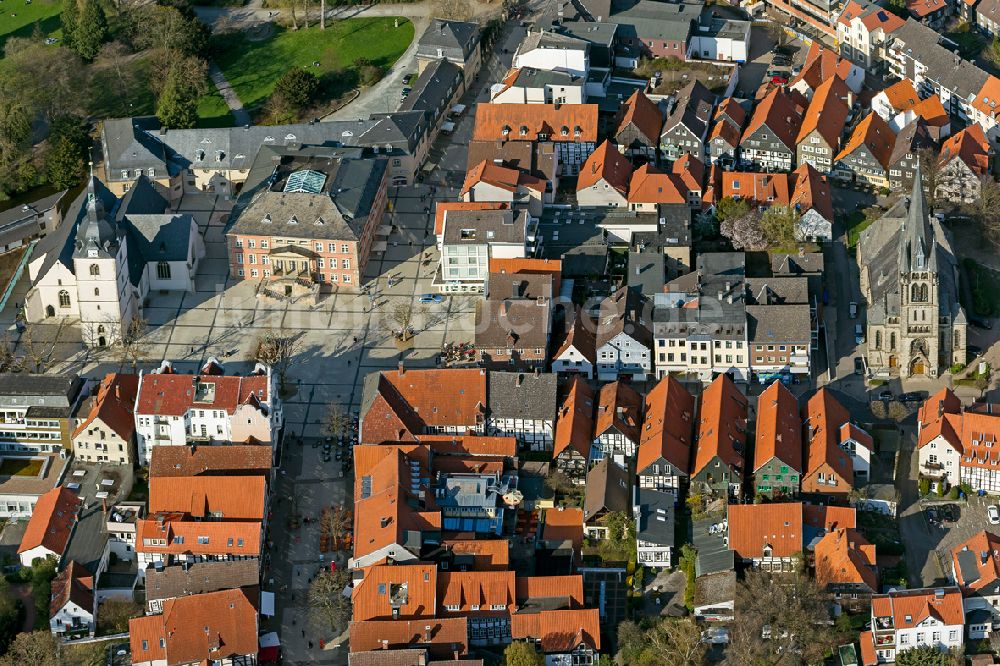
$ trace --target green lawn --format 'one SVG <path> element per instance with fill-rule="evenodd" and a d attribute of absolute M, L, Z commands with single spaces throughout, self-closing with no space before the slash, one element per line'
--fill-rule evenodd
<path fill-rule="evenodd" d="M 61 36 L 61 27 L 59 16 L 61 9 L 61 3 L 47 0 L 34 0 L 29 4 L 15 0 L 8 0 L 0 6 L 0 51 L 9 37 L 30 37 L 34 30 L 34 24 L 38 22 L 42 32 L 46 37 L 51 36 L 57 37 Z"/>
<path fill-rule="evenodd" d="M 32 477 L 37 476 L 41 471 L 43 462 L 41 459 L 5 458 L 0 461 L 0 476 L 21 476 Z"/>
<path fill-rule="evenodd" d="M 242 33 L 226 34 L 213 39 L 214 60 L 233 87 L 245 107 L 252 110 L 262 105 L 271 93 L 278 78 L 292 67 L 305 67 L 318 76 L 339 74 L 327 77 L 328 88 L 346 84 L 342 91 L 348 89 L 356 78 L 352 65 L 358 58 L 366 58 L 376 65 L 387 69 L 406 51 L 414 36 L 414 26 L 408 19 L 399 19 L 399 28 L 394 27 L 394 17 L 356 18 L 331 23 L 324 32 L 317 27 L 295 31 L 279 28 L 275 35 L 262 42 L 249 42 Z"/>
<path fill-rule="evenodd" d="M 199 127 L 229 127 L 233 126 L 233 117 L 225 101 L 215 87 L 209 82 L 209 90 L 199 101 L 198 109 Z"/>
<path fill-rule="evenodd" d="M 849 249 L 853 249 L 857 244 L 861 234 L 875 220 L 866 220 L 864 213 L 860 211 L 856 211 L 847 216 L 845 223 L 847 230 L 847 245 Z"/>
<path fill-rule="evenodd" d="M 968 292 L 972 299 L 972 303 L 963 302 L 963 306 L 967 312 L 984 317 L 993 316 L 1000 312 L 1000 275 L 970 258 L 964 258 L 961 263 L 963 271 L 963 279 L 967 280 L 969 287 Z M 960 290 L 960 300 L 967 301 L 964 290 Z"/>

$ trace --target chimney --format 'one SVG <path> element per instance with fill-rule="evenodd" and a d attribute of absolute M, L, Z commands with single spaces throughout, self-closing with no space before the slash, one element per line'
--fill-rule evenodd
<path fill-rule="evenodd" d="M 522 373 L 517 374 L 516 382 L 516 386 L 519 387 L 523 384 L 523 381 L 524 377 Z"/>
<path fill-rule="evenodd" d="M 425 625 L 424 630 L 424 638 L 425 642 L 430 642 L 431 640 L 431 625 Z"/>
<path fill-rule="evenodd" d="M 116 383 L 115 386 L 115 398 L 120 400 L 121 396 L 120 389 L 120 385 Z"/>
<path fill-rule="evenodd" d="M 398 375 L 402 377 L 405 373 L 405 369 L 404 364 L 401 360 L 398 364 Z"/>
<path fill-rule="evenodd" d="M 938 417 L 940 418 L 943 416 L 944 412 L 944 401 L 940 399 L 938 406 Z"/>

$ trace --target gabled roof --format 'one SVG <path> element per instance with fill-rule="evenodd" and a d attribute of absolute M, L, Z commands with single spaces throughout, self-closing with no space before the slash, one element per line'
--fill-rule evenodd
<path fill-rule="evenodd" d="M 453 211 L 473 211 L 496 210 L 505 210 L 509 207 L 507 203 L 499 202 L 450 202 L 440 201 L 435 203 L 435 235 L 440 236 L 444 231 L 445 219 L 448 212 Z"/>
<path fill-rule="evenodd" d="M 738 197 L 742 199 L 768 205 L 790 205 L 790 178 L 788 174 L 782 173 L 771 173 L 724 171 L 722 175 L 722 197 Z"/>
<path fill-rule="evenodd" d="M 898 165 L 901 160 L 910 158 L 921 149 L 932 149 L 935 145 L 924 120 L 918 117 L 899 130 L 889 160 L 890 165 Z"/>
<path fill-rule="evenodd" d="M 268 476 L 271 470 L 273 451 L 271 445 L 261 444 L 233 444 L 221 446 L 153 446 L 149 471 L 149 478 L 163 477 L 224 476 L 250 476 L 255 475 Z"/>
<path fill-rule="evenodd" d="M 816 581 L 822 589 L 830 585 L 847 584 L 864 585 L 873 592 L 878 590 L 878 577 L 875 570 L 876 562 L 876 547 L 872 544 L 856 529 L 834 529 L 824 535 L 815 547 Z"/>
<path fill-rule="evenodd" d="M 909 13 L 916 18 L 924 18 L 936 12 L 944 10 L 950 5 L 943 0 L 906 0 L 906 7 Z"/>
<path fill-rule="evenodd" d="M 965 617 L 961 593 L 956 586 L 932 589 L 927 588 L 891 591 L 887 594 L 872 595 L 872 618 L 891 617 L 896 631 L 916 627 L 926 619 L 931 618 L 946 625 L 964 625 Z"/>
<path fill-rule="evenodd" d="M 615 381 L 602 386 L 599 391 L 595 425 L 594 438 L 599 437 L 613 428 L 632 442 L 638 442 L 641 430 L 643 402 L 642 396 L 629 385 L 621 381 Z"/>
<path fill-rule="evenodd" d="M 509 542 L 505 539 L 444 539 L 441 543 L 442 548 L 446 548 L 452 553 L 458 556 L 469 555 L 473 556 L 473 568 L 480 571 L 497 570 L 507 570 L 509 563 Z"/>
<path fill-rule="evenodd" d="M 485 183 L 515 194 L 521 187 L 541 192 L 545 192 L 546 184 L 544 180 L 517 170 L 492 163 L 492 162 L 483 161 L 471 168 L 467 174 L 460 194 L 464 196 L 476 185 L 480 183 Z"/>
<path fill-rule="evenodd" d="M 696 78 L 677 92 L 675 106 L 663 125 L 661 136 L 674 128 L 677 124 L 682 124 L 696 136 L 700 138 L 706 134 L 706 130 L 711 120 L 714 105 L 715 95 Z"/>
<path fill-rule="evenodd" d="M 668 374 L 661 379 L 647 394 L 645 400 L 645 414 L 636 461 L 636 472 L 641 475 L 652 464 L 661 458 L 676 468 L 679 473 L 686 475 L 690 468 L 695 401 L 693 397 L 677 379 Z"/>
<path fill-rule="evenodd" d="M 511 616 L 511 631 L 513 639 L 537 639 L 542 652 L 548 654 L 563 654 L 572 652 L 576 647 L 582 644 L 596 650 L 600 650 L 600 620 L 598 608 L 573 610 L 551 610 L 528 614 L 519 613 Z"/>
<path fill-rule="evenodd" d="M 841 136 L 850 110 L 848 102 L 850 92 L 846 84 L 840 77 L 832 76 L 822 81 L 815 90 L 798 133 L 796 143 L 802 142 L 812 131 L 817 131 L 826 143 L 835 150 L 839 145 Z"/>
<path fill-rule="evenodd" d="M 884 168 L 888 168 L 890 156 L 895 142 L 895 135 L 887 122 L 875 113 L 871 111 L 856 127 L 848 143 L 835 159 L 842 160 L 863 146 L 867 148 L 874 159 Z"/>
<path fill-rule="evenodd" d="M 838 22 L 850 28 L 853 18 L 859 18 L 861 22 L 870 33 L 880 29 L 887 34 L 894 32 L 903 26 L 907 21 L 890 11 L 873 3 L 863 5 L 857 0 L 850 0 L 839 17 Z"/>
<path fill-rule="evenodd" d="M 231 416 L 239 406 L 247 403 L 251 396 L 262 402 L 269 402 L 269 377 L 265 374 L 237 376 L 198 375 L 153 372 L 142 375 L 135 410 L 136 414 L 167 416 L 183 416 L 190 408 L 224 410 Z M 198 391 L 199 386 L 211 387 L 211 391 Z"/>
<path fill-rule="evenodd" d="M 149 568 L 145 574 L 146 600 L 164 599 L 242 587 L 252 587 L 259 584 L 260 576 L 260 562 L 254 558 L 240 560 L 208 561 L 172 565 L 161 568 Z"/>
<path fill-rule="evenodd" d="M 696 475 L 717 456 L 730 466 L 742 470 L 744 463 L 744 453 L 746 446 L 747 400 L 726 373 L 722 374 L 714 380 L 701 395 L 695 461 L 692 471 L 692 476 Z"/>
<path fill-rule="evenodd" d="M 594 186 L 603 180 L 622 195 L 626 195 L 628 191 L 629 180 L 632 174 L 632 166 L 630 161 L 622 155 L 610 141 L 605 140 L 587 159 L 580 168 L 577 184 L 577 192 Z"/>
<path fill-rule="evenodd" d="M 803 519 L 806 526 L 819 531 L 830 531 L 836 529 L 857 528 L 856 509 L 852 507 L 841 507 L 829 505 L 823 505 L 803 504 Z"/>
<path fill-rule="evenodd" d="M 488 615 L 492 606 L 514 607 L 516 603 L 515 571 L 489 571 L 441 572 L 437 575 L 436 591 L 438 608 L 442 610 L 449 606 L 458 606 L 458 610 L 449 610 L 448 613 L 474 613 L 478 615 Z M 478 610 L 471 608 L 478 605 Z M 507 611 L 493 611 L 494 613 Z"/>
<path fill-rule="evenodd" d="M 741 141 L 747 141 L 757 130 L 766 125 L 769 129 L 787 148 L 794 150 L 798 133 L 802 120 L 797 104 L 791 95 L 779 88 L 774 88 L 756 107 L 748 125 L 743 132 Z"/>
<path fill-rule="evenodd" d="M 619 335 L 624 333 L 645 346 L 652 346 L 652 335 L 648 328 L 635 320 L 630 309 L 630 291 L 627 286 L 623 286 L 601 301 L 597 323 L 595 347 L 599 350 Z"/>
<path fill-rule="evenodd" d="M 705 165 L 700 159 L 688 153 L 685 153 L 673 162 L 672 169 L 673 174 L 677 179 L 681 186 L 682 191 L 695 191 L 700 193 L 702 191 L 705 172 Z"/>
<path fill-rule="evenodd" d="M 392 654 L 409 646 L 419 646 L 427 649 L 431 656 L 443 659 L 452 659 L 456 650 L 461 656 L 468 652 L 468 626 L 466 617 L 453 618 L 427 618 L 416 620 L 378 620 L 352 621 L 349 628 L 350 640 L 351 664 L 355 661 L 354 657 L 356 652 L 375 651 L 384 654 Z"/>
<path fill-rule="evenodd" d="M 810 163 L 804 163 L 793 171 L 791 175 L 794 185 L 791 195 L 790 205 L 798 207 L 800 214 L 812 209 L 817 211 L 823 218 L 832 222 L 834 218 L 834 213 L 830 183 L 828 177 L 820 173 Z"/>
<path fill-rule="evenodd" d="M 662 115 L 657 104 L 651 100 L 641 90 L 636 90 L 620 108 L 614 122 L 616 129 L 614 133 L 616 137 L 631 124 L 636 127 L 639 131 L 652 145 L 656 145 L 663 121 Z"/>
<path fill-rule="evenodd" d="M 920 101 L 920 102 L 913 107 L 913 112 L 927 123 L 928 126 L 935 127 L 942 127 L 950 123 L 950 115 L 945 109 L 938 95 L 932 95 Z"/>
<path fill-rule="evenodd" d="M 961 444 L 959 436 L 960 427 L 956 430 L 956 425 L 960 426 L 960 422 L 947 417 L 961 414 L 961 402 L 950 388 L 942 388 L 939 392 L 929 397 L 921 406 L 918 411 L 918 448 L 922 447 L 941 436 L 961 453 Z"/>
<path fill-rule="evenodd" d="M 853 465 L 849 456 L 839 445 L 841 425 L 850 422 L 850 414 L 834 396 L 832 392 L 822 387 L 818 392 L 811 397 L 805 406 L 803 422 L 807 423 L 806 462 L 805 475 L 814 474 L 823 464 L 828 465 L 843 479 L 849 484 L 853 483 Z"/>
<path fill-rule="evenodd" d="M 133 411 L 138 390 L 138 375 L 109 373 L 103 378 L 95 396 L 89 402 L 89 408 L 84 415 L 81 407 L 81 418 L 73 434 L 75 438 L 92 426 L 97 418 L 123 440 L 130 443 L 135 431 L 135 422 L 133 416 Z"/>
<path fill-rule="evenodd" d="M 489 257 L 489 271 L 491 275 L 497 274 L 530 275 L 549 275 L 552 279 L 552 294 L 560 294 L 562 262 L 558 259 Z"/>
<path fill-rule="evenodd" d="M 553 357 L 554 359 L 558 359 L 572 347 L 591 363 L 596 363 L 596 335 L 597 323 L 588 315 L 584 312 L 584 308 L 578 308 L 573 322 L 567 331 L 566 336 Z"/>
<path fill-rule="evenodd" d="M 169 555 L 214 555 L 259 557 L 261 550 L 261 535 L 262 523 L 255 521 L 236 522 L 232 521 L 198 521 L 184 520 L 180 513 L 163 516 L 163 521 L 156 519 L 138 520 L 136 524 L 136 551 Z M 152 545 L 156 540 L 165 540 L 167 545 Z"/>
<path fill-rule="evenodd" d="M 603 458 L 587 473 L 584 506 L 584 520 L 590 522 L 606 512 L 628 512 L 630 508 L 630 478 L 629 473 L 607 458 Z"/>
<path fill-rule="evenodd" d="M 755 453 L 753 468 L 755 472 L 772 458 L 776 458 L 798 473 L 802 473 L 802 455 L 801 424 L 797 399 L 781 382 L 774 382 L 761 394 L 758 400 Z"/>
<path fill-rule="evenodd" d="M 581 556 L 581 551 L 584 535 L 584 527 L 583 509 L 576 507 L 558 507 L 545 510 L 541 538 L 545 541 L 572 541 L 576 557 Z"/>
<path fill-rule="evenodd" d="M 135 618 L 129 621 L 131 655 L 134 663 L 165 661 L 167 666 L 222 661 L 230 657 L 258 654 L 258 621 L 255 605 L 242 589 L 228 590 L 167 600 L 164 604 L 162 614 Z"/>
<path fill-rule="evenodd" d="M 376 565 L 366 568 L 362 579 L 354 584 L 352 595 L 353 617 L 355 621 L 382 619 L 430 618 L 436 615 L 438 598 L 437 589 L 439 576 L 436 563 L 397 564 Z M 395 617 L 394 610 L 399 611 Z"/>
<path fill-rule="evenodd" d="M 674 174 L 663 173 L 647 162 L 633 172 L 628 189 L 628 203 L 673 204 L 687 204 L 686 192 L 682 192 L 680 179 Z"/>
<path fill-rule="evenodd" d="M 1000 112 L 998 105 L 1000 102 L 1000 78 L 990 75 L 976 95 L 971 104 L 979 111 L 988 117 L 995 120 Z"/>
<path fill-rule="evenodd" d="M 881 90 L 881 94 L 885 95 L 889 104 L 897 113 L 908 110 L 914 107 L 921 101 L 919 96 L 912 83 L 907 79 L 903 79 Z"/>
<path fill-rule="evenodd" d="M 957 157 L 968 166 L 972 172 L 978 175 L 984 175 L 989 170 L 989 144 L 980 126 L 976 124 L 972 124 L 950 137 L 942 144 L 940 152 L 940 159 L 943 166 Z"/>
<path fill-rule="evenodd" d="M 266 498 L 266 479 L 261 476 L 192 476 L 188 477 L 155 477 L 149 479 L 149 515 L 160 513 L 181 513 L 196 519 L 249 520 L 261 521 L 264 517 Z"/>
<path fill-rule="evenodd" d="M 477 141 L 507 140 L 512 141 L 541 141 L 539 135 L 544 135 L 546 140 L 554 142 L 587 142 L 596 143 L 598 136 L 598 105 L 594 104 L 480 104 L 476 106 L 475 123 L 472 140 Z"/>
<path fill-rule="evenodd" d="M 985 595 L 1000 594 L 1000 536 L 984 529 L 952 549 L 953 565 L 955 580 L 967 596 L 974 593 Z"/>
<path fill-rule="evenodd" d="M 531 601 L 552 600 L 560 600 L 565 603 L 567 608 L 582 608 L 584 603 L 583 577 L 579 574 L 573 575 L 541 576 L 527 576 L 517 577 L 515 582 L 516 600 L 522 611 L 529 605 Z"/>
<path fill-rule="evenodd" d="M 801 503 L 770 503 L 760 504 L 728 505 L 729 548 L 740 558 L 746 559 L 760 558 L 765 556 L 765 547 L 770 547 L 769 557 L 789 557 L 803 550 L 803 512 Z"/>
<path fill-rule="evenodd" d="M 18 553 L 22 553 L 37 547 L 41 546 L 60 556 L 64 553 L 77 518 L 77 512 L 82 502 L 77 494 L 65 487 L 55 487 L 38 498 L 22 538 Z"/>
<path fill-rule="evenodd" d="M 816 90 L 827 81 L 835 78 L 843 82 L 848 78 L 854 65 L 850 60 L 841 57 L 834 51 L 820 45 L 817 41 L 813 41 L 807 54 L 802 70 L 789 84 L 794 86 L 798 81 L 804 81 L 811 89 Z"/>
<path fill-rule="evenodd" d="M 53 614 L 64 607 L 67 603 L 72 602 L 89 613 L 94 614 L 93 578 L 90 572 L 82 565 L 71 559 L 67 566 L 53 579 L 51 587 L 51 601 L 50 610 Z"/>
<path fill-rule="evenodd" d="M 572 449 L 581 455 L 584 459 L 588 459 L 592 442 L 594 423 L 595 403 L 593 391 L 581 377 L 574 377 L 570 386 L 569 392 L 559 412 L 556 427 L 552 454 L 554 459 L 567 449 Z"/>
<path fill-rule="evenodd" d="M 713 113 L 714 122 L 730 120 L 737 126 L 737 131 L 746 122 L 747 112 L 745 108 L 733 97 L 727 97 L 720 102 Z"/>

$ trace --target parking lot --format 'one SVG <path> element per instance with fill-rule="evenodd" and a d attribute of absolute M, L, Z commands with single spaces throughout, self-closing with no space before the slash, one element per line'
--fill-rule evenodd
<path fill-rule="evenodd" d="M 973 496 L 966 501 L 930 500 L 921 502 L 921 511 L 911 517 L 922 521 L 922 530 L 910 530 L 906 544 L 907 549 L 916 549 L 918 556 L 922 550 L 927 552 L 925 565 L 920 573 L 920 577 L 925 587 L 944 584 L 952 580 L 952 566 L 951 553 L 953 549 L 979 532 L 988 528 L 996 532 L 996 527 L 990 524 L 987 514 L 988 506 L 997 504 L 997 498 Z M 948 506 L 958 511 L 957 520 L 950 520 Z M 925 534 L 925 539 L 912 539 L 913 535 Z"/>

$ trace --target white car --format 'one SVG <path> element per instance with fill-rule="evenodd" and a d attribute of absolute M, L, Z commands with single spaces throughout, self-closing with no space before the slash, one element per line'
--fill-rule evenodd
<path fill-rule="evenodd" d="M 995 525 L 1000 523 L 1000 509 L 995 505 L 990 505 L 987 510 L 989 523 Z"/>

